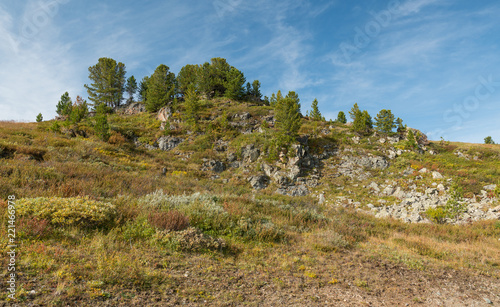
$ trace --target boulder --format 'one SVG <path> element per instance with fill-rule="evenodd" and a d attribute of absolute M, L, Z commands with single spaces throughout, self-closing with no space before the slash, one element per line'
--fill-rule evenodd
<path fill-rule="evenodd" d="M 125 111 L 124 109 L 124 114 L 129 115 L 133 115 L 141 113 L 146 112 L 146 109 L 144 104 L 136 102 L 137 103 L 132 103 L 126 106 Z"/>
<path fill-rule="evenodd" d="M 243 160 L 243 162 L 246 162 L 251 163 L 257 161 L 260 155 L 260 150 L 256 148 L 255 149 L 253 144 L 251 144 L 241 148 L 241 153 Z"/>
<path fill-rule="evenodd" d="M 254 176 L 250 177 L 247 179 L 250 183 L 253 189 L 259 190 L 267 187 L 269 183 L 269 177 L 265 175 L 257 175 L 259 176 Z"/>
<path fill-rule="evenodd" d="M 157 142 L 158 146 L 161 150 L 168 151 L 176 147 L 182 142 L 184 141 L 184 139 L 177 137 L 167 136 L 163 136 L 159 138 L 158 138 L 156 142 Z"/>
<path fill-rule="evenodd" d="M 493 184 L 489 185 L 483 187 L 484 190 L 488 190 L 492 191 L 496 189 L 497 187 L 497 185 L 496 184 Z"/>
<path fill-rule="evenodd" d="M 433 171 L 432 174 L 433 179 L 443 179 L 444 177 L 439 172 L 435 171 Z"/>
<path fill-rule="evenodd" d="M 279 188 L 276 192 L 276 193 L 284 195 L 293 196 L 305 196 L 309 194 L 310 193 L 306 186 L 304 185 L 298 185 L 294 186 L 286 187 Z"/>

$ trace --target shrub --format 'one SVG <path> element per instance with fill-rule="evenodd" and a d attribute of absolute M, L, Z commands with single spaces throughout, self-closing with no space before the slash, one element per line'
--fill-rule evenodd
<path fill-rule="evenodd" d="M 157 228 L 164 230 L 169 230 L 178 231 L 186 229 L 189 225 L 189 219 L 183 214 L 176 210 L 172 210 L 167 212 L 153 212 L 149 214 L 148 219 L 149 223 Z"/>
<path fill-rule="evenodd" d="M 20 238 L 36 239 L 44 237 L 50 233 L 52 229 L 47 219 L 41 219 L 34 217 L 33 218 L 29 217 L 23 217 L 17 220 L 17 231 Z"/>
<path fill-rule="evenodd" d="M 123 145 L 126 141 L 125 137 L 122 134 L 118 132 L 112 132 L 108 140 L 109 143 L 112 144 L 119 145 Z"/>
<path fill-rule="evenodd" d="M 81 198 L 50 198 L 40 197 L 38 198 L 30 198 L 20 199 L 17 204 L 18 206 L 18 214 L 20 217 L 27 216 L 35 217 L 41 219 L 47 219 L 52 225 L 69 226 L 84 226 L 89 227 L 106 225 L 116 214 L 115 206 L 111 204 L 93 200 L 87 197 Z"/>
<path fill-rule="evenodd" d="M 444 222 L 447 216 L 447 213 L 444 207 L 437 207 L 435 208 L 431 208 L 427 209 L 425 213 L 429 219 L 439 224 L 445 223 Z"/>

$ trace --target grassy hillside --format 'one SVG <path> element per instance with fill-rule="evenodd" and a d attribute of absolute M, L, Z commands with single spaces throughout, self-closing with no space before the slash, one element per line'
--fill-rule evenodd
<path fill-rule="evenodd" d="M 414 183 L 416 193 L 440 183 L 451 189 L 460 189 L 462 198 L 489 199 L 488 206 L 498 206 L 498 189 L 482 193 L 483 186 L 500 183 L 500 146 L 443 142 L 430 142 L 424 151 L 409 151 L 404 140 L 394 144 L 379 141 L 381 136 L 364 137 L 357 141 L 347 125 L 311 121 L 304 117 L 300 134 L 308 136 L 307 147 L 312 157 L 320 157 L 319 162 L 302 171 L 301 177 L 308 182 L 309 195 L 292 197 L 275 193 L 280 185 L 273 179 L 265 189 L 255 191 L 248 181 L 249 177 L 263 173 L 263 166 L 278 161 L 278 153 L 273 151 L 272 128 L 265 123 L 272 110 L 268 107 L 217 99 L 202 102 L 202 115 L 196 132 L 174 112 L 164 131 L 155 114 L 142 113 L 128 116 L 113 113 L 108 118 L 112 132 L 108 143 L 93 136 L 93 119 L 89 118 L 76 126 L 63 126 L 55 133 L 53 121 L 38 123 L 0 122 L 0 200 L 2 225 L 8 225 L 8 196 L 14 194 L 16 207 L 17 277 L 17 300 L 22 304 L 57 306 L 161 306 L 178 304 L 235 306 L 244 305 L 391 305 L 468 305 L 484 303 L 486 298 L 500 304 L 500 220 L 484 220 L 460 225 L 432 223 L 406 223 L 396 219 L 379 219 L 370 214 L 369 203 L 379 206 L 397 201 L 394 196 L 375 195 L 366 187 L 373 182 L 406 188 Z M 352 157 L 385 156 L 393 149 L 402 151 L 385 169 L 363 169 L 369 178 L 353 178 L 338 174 L 336 167 L 343 162 L 343 152 Z M 184 140 L 172 150 L 149 149 L 162 136 L 177 137 Z M 244 163 L 241 149 L 251 144 L 262 151 L 256 162 Z M 205 165 L 210 161 L 223 161 L 226 166 L 223 172 L 215 172 Z M 6 226 L 1 228 L 3 254 L 9 251 Z M 1 257 L 1 266 L 4 278 L 8 276 L 8 257 Z M 420 172 L 423 168 L 443 174 L 442 180 Z M 241 167 L 231 167 L 227 161 L 229 154 L 234 154 Z M 2 291 L 0 301 L 8 302 L 7 291 Z M 320 194 L 326 199 L 317 201 Z"/>

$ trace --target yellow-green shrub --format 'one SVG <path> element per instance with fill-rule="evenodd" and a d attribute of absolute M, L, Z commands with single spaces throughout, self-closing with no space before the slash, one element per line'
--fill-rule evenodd
<path fill-rule="evenodd" d="M 111 220 L 114 216 L 116 212 L 115 206 L 110 203 L 107 203 L 93 200 L 87 197 L 81 198 L 58 198 L 54 197 L 50 198 L 42 197 L 36 198 L 27 198 L 18 200 L 16 207 L 18 216 L 33 216 L 42 219 L 47 219 L 52 225 L 71 226 L 84 226 L 88 227 L 97 226 L 102 226 Z"/>

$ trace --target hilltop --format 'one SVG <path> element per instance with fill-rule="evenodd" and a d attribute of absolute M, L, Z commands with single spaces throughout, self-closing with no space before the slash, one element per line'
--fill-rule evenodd
<path fill-rule="evenodd" d="M 488 300 L 499 303 L 500 229 L 498 191 L 500 146 L 427 141 L 425 136 L 410 128 L 394 133 L 356 134 L 350 125 L 303 117 L 295 142 L 277 149 L 274 145 L 275 111 L 272 107 L 249 101 L 214 98 L 199 100 L 199 119 L 195 128 L 184 119 L 182 107 L 178 112 L 163 108 L 156 112 L 146 112 L 143 103 L 134 103 L 118 108 L 106 117 L 110 135 L 104 142 L 95 131 L 96 117 L 89 116 L 76 124 L 66 125 L 62 119 L 28 124 L 4 122 L 0 124 L 0 167 L 2 200 L 14 194 L 17 201 L 18 266 L 19 276 L 17 295 L 24 304 L 43 305 L 207 305 L 353 305 L 479 305 Z M 407 138 L 410 130 L 416 136 L 416 146 Z M 8 259 L 2 258 L 5 277 Z"/>

